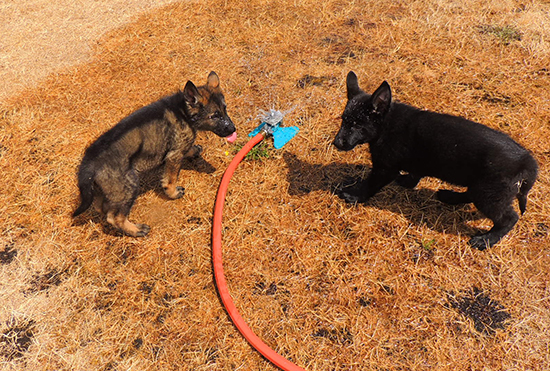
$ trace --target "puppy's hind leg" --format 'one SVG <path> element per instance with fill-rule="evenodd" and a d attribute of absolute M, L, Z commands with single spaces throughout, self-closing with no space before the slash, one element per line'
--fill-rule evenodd
<path fill-rule="evenodd" d="M 128 220 L 128 216 L 136 198 L 139 193 L 139 177 L 132 169 L 125 174 L 114 177 L 106 178 L 108 182 L 108 187 L 103 187 L 104 192 L 103 211 L 106 215 L 107 222 L 127 235 L 135 237 L 142 237 L 148 234 L 150 227 L 145 224 L 134 224 Z"/>
<path fill-rule="evenodd" d="M 491 247 L 495 244 L 511 230 L 518 220 L 519 218 L 516 212 L 510 207 L 497 219 L 492 219 L 494 224 L 493 228 L 488 232 L 484 234 L 477 236 L 472 237 L 469 242 L 471 246 L 480 250 L 484 250 L 488 247 Z"/>
<path fill-rule="evenodd" d="M 515 192 L 511 188 L 503 189 L 503 187 L 496 187 L 494 188 L 489 188 L 483 191 L 479 191 L 474 194 L 474 205 L 487 217 L 493 221 L 493 227 L 487 233 L 471 238 L 470 245 L 475 248 L 482 250 L 495 244 L 511 230 L 517 222 L 519 217 L 512 206 L 512 202 L 515 196 Z"/>
<path fill-rule="evenodd" d="M 136 197 L 132 197 L 131 199 L 127 199 L 123 204 L 114 205 L 105 201 L 104 206 L 107 210 L 106 215 L 107 222 L 127 235 L 134 237 L 143 237 L 147 235 L 150 230 L 149 226 L 145 224 L 134 224 L 128 220 L 128 215 Z"/>
<path fill-rule="evenodd" d="M 122 213 L 113 211 L 109 211 L 107 214 L 107 221 L 112 225 L 126 234 L 133 237 L 143 237 L 147 235 L 150 230 L 149 226 L 145 224 L 135 224 L 129 221 L 126 215 Z"/>

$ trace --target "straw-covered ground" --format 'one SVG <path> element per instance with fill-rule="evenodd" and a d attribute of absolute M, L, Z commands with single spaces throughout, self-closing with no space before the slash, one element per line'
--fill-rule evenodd
<path fill-rule="evenodd" d="M 213 281 L 210 251 L 211 217 L 218 184 L 235 151 L 258 124 L 259 111 L 271 108 L 289 110 L 284 123 L 301 127 L 299 135 L 280 151 L 265 146 L 241 164 L 231 183 L 224 214 L 224 260 L 230 290 L 245 319 L 261 338 L 284 356 L 308 370 L 550 370 L 550 174 L 550 3 L 542 1 L 465 0 L 369 1 L 216 0 L 178 3 L 150 12 L 99 39 L 91 61 L 49 76 L 46 81 L 2 102 L 0 114 L 0 365 L 6 370 L 275 370 L 238 334 L 221 305 Z M 367 146 L 342 154 L 331 146 L 345 102 L 345 76 L 351 69 L 358 74 L 361 86 L 370 92 L 387 79 L 397 99 L 422 108 L 464 116 L 505 132 L 532 151 L 540 166 L 540 176 L 530 194 L 528 209 L 511 233 L 492 249 L 481 252 L 468 247 L 469 236 L 492 225 L 473 206 L 451 207 L 437 201 L 433 192 L 448 185 L 434 179 L 424 179 L 414 191 L 390 185 L 365 205 L 347 206 L 332 193 L 349 176 L 367 175 L 371 164 Z M 179 179 L 187 191 L 181 200 L 166 200 L 155 181 L 146 182 L 130 216 L 132 220 L 149 224 L 153 229 L 146 238 L 136 239 L 119 235 L 93 210 L 74 220 L 70 217 L 78 202 L 75 174 L 84 150 L 103 131 L 134 110 L 183 87 L 188 79 L 202 85 L 211 69 L 219 74 L 230 114 L 240 133 L 235 147 L 212 134 L 200 134 L 198 141 L 205 149 L 202 159 L 186 163 Z"/>

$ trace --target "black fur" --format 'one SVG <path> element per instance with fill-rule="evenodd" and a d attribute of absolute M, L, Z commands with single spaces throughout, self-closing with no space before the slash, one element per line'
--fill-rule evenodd
<path fill-rule="evenodd" d="M 465 193 L 442 190 L 438 192 L 438 199 L 449 204 L 473 203 L 482 213 L 493 221 L 493 227 L 488 233 L 471 238 L 470 245 L 482 250 L 495 244 L 513 228 L 519 217 L 512 207 L 512 200 L 517 197 L 521 214 L 525 212 L 528 193 L 536 180 L 538 169 L 537 163 L 529 152 L 505 134 L 464 118 L 421 110 L 402 103 L 392 102 L 390 85 L 385 81 L 371 96 L 359 88 L 356 74 L 349 72 L 347 79 L 348 101 L 342 117 L 342 124 L 333 144 L 340 150 L 347 151 L 362 143 L 369 143 L 372 160 L 372 170 L 365 180 L 360 180 L 355 186 L 339 190 L 338 195 L 348 203 L 365 202 L 382 188 L 394 180 L 405 187 L 414 188 L 423 176 L 436 177 L 453 184 L 468 187 Z"/>

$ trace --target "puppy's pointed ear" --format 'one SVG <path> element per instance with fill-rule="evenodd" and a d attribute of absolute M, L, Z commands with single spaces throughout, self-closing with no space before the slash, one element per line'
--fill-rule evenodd
<path fill-rule="evenodd" d="M 184 96 L 186 102 L 192 106 L 196 105 L 199 101 L 201 96 L 196 86 L 190 81 L 189 80 L 186 84 L 183 92 Z"/>
<path fill-rule="evenodd" d="M 220 83 L 218 75 L 213 71 L 208 75 L 207 82 L 207 86 L 210 88 L 215 89 L 219 87 Z"/>
<path fill-rule="evenodd" d="M 362 92 L 358 84 L 358 79 L 356 75 L 352 70 L 348 74 L 346 79 L 347 93 L 348 101 Z"/>
<path fill-rule="evenodd" d="M 375 111 L 376 112 L 382 115 L 386 114 L 389 110 L 391 103 L 392 96 L 390 86 L 385 80 L 373 94 L 372 97 L 372 104 Z"/>

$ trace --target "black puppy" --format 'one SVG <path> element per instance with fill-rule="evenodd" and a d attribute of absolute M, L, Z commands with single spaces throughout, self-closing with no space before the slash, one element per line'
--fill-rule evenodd
<path fill-rule="evenodd" d="M 365 202 L 383 187 L 396 179 L 400 185 L 413 189 L 423 176 L 436 177 L 453 184 L 467 187 L 467 191 L 463 193 L 445 190 L 437 191 L 438 200 L 450 204 L 473 203 L 482 213 L 493 221 L 493 228 L 487 233 L 474 237 L 470 241 L 471 246 L 482 250 L 495 244 L 513 228 L 519 217 L 512 207 L 513 198 L 518 198 L 520 212 L 524 213 L 526 209 L 527 195 L 536 180 L 538 168 L 536 161 L 529 152 L 505 134 L 463 118 L 421 110 L 392 100 L 390 86 L 386 81 L 370 96 L 359 88 L 357 76 L 351 71 L 347 77 L 347 93 L 348 101 L 342 117 L 342 124 L 333 144 L 340 150 L 349 151 L 359 144 L 369 143 L 372 160 L 372 170 L 366 179 L 358 181 L 355 186 L 338 190 L 339 197 L 350 203 Z"/>

